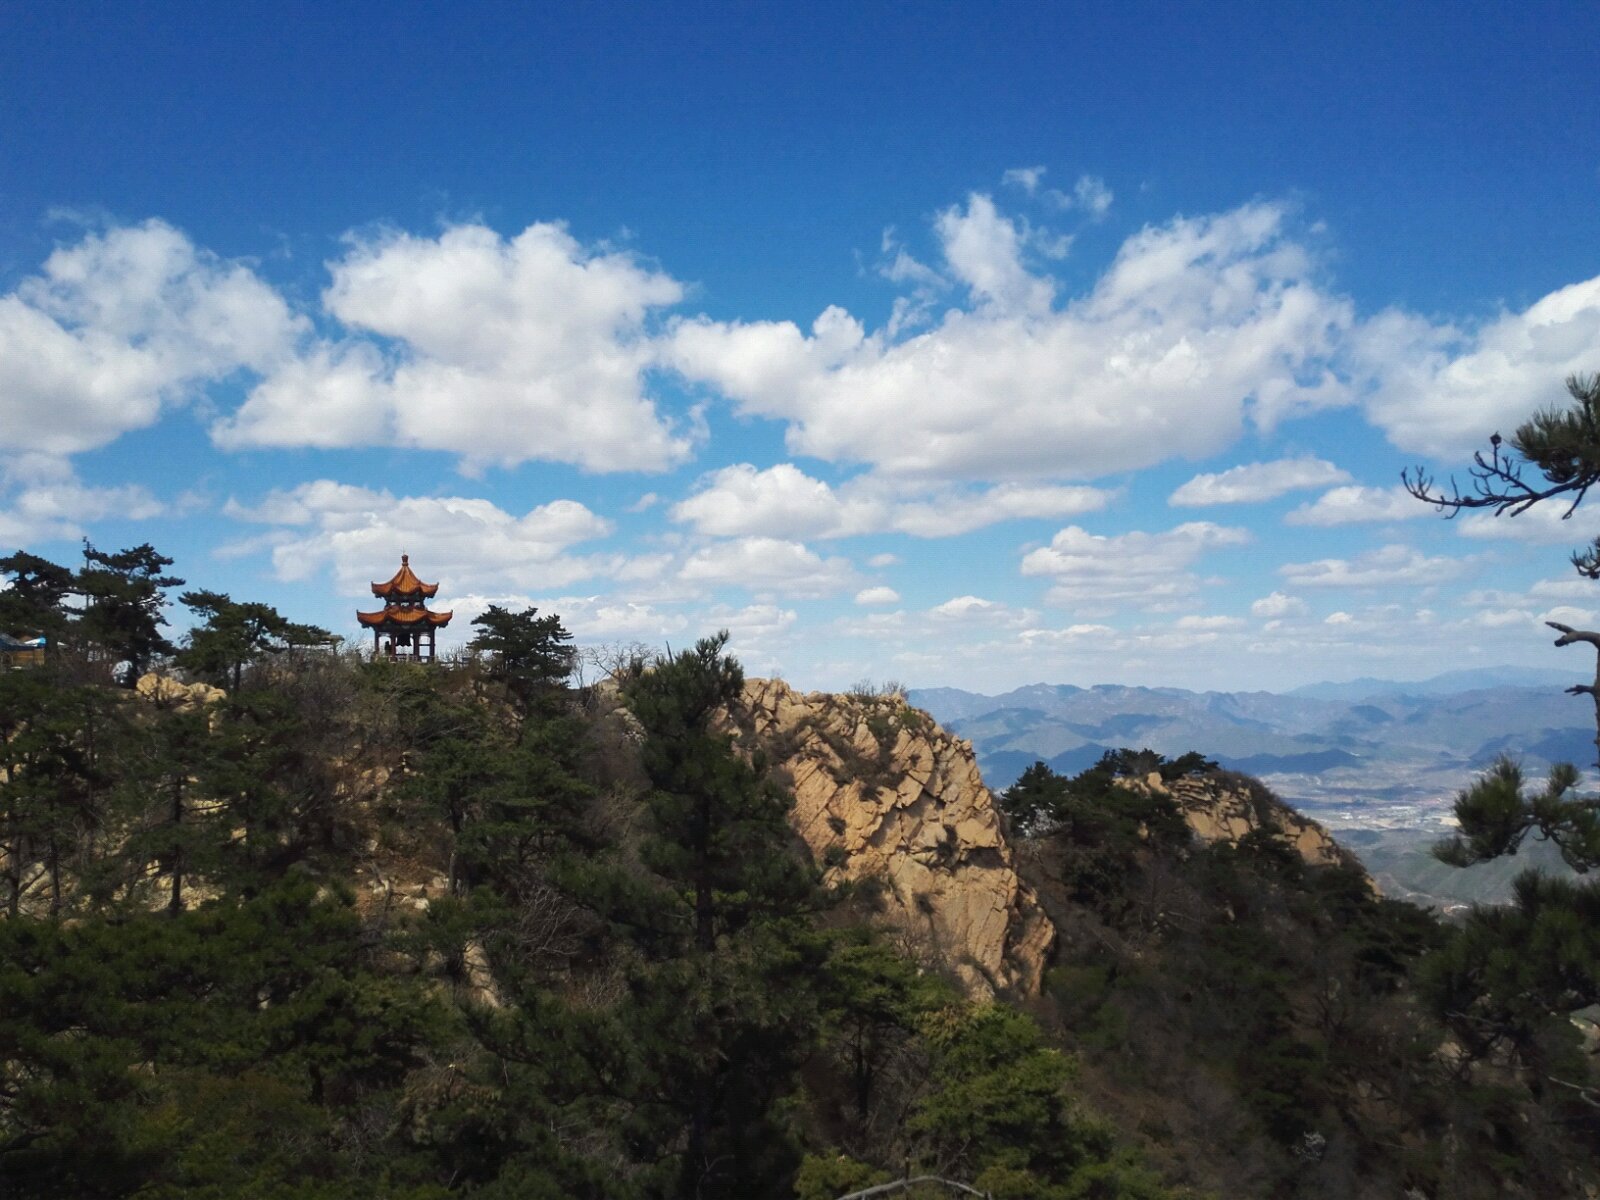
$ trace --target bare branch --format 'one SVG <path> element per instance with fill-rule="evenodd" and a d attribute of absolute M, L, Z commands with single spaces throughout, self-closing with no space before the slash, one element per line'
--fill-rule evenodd
<path fill-rule="evenodd" d="M 1496 515 L 1518 516 L 1540 502 L 1559 496 L 1571 496 L 1571 501 L 1561 519 L 1571 518 L 1591 486 L 1600 481 L 1600 476 L 1586 472 L 1539 489 L 1522 479 L 1522 465 L 1502 451 L 1503 439 L 1496 433 L 1491 439 L 1491 455 L 1487 458 L 1479 451 L 1473 454 L 1473 465 L 1467 470 L 1472 482 L 1470 492 L 1464 494 L 1455 478 L 1451 476 L 1448 492 L 1436 487 L 1433 477 L 1421 466 L 1403 470 L 1401 476 L 1404 489 L 1416 499 L 1433 505 L 1450 518 L 1467 509 L 1492 509 Z"/>
<path fill-rule="evenodd" d="M 1595 646 L 1600 652 L 1600 631 L 1591 631 L 1577 630 L 1570 626 L 1555 621 L 1547 621 L 1546 625 L 1563 634 L 1553 645 L 1559 647 L 1582 642 Z"/>
<path fill-rule="evenodd" d="M 926 1175 L 893 1181 L 840 1196 L 835 1200 L 862 1200 L 923 1184 L 932 1184 L 945 1186 L 953 1190 L 991 1200 L 991 1193 L 979 1190 L 960 1182 L 937 1176 Z"/>
<path fill-rule="evenodd" d="M 1548 1081 L 1580 1093 L 1578 1098 L 1590 1106 L 1600 1109 L 1600 1089 L 1592 1086 L 1573 1083 L 1553 1076 L 1547 1076 Z"/>

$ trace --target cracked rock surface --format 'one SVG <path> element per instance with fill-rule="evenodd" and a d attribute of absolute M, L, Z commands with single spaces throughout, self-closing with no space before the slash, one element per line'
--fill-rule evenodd
<path fill-rule="evenodd" d="M 915 946 L 948 965 L 971 997 L 985 997 L 1001 991 L 1035 994 L 1056 933 L 1030 888 L 1019 878 L 992 794 L 982 782 L 970 743 L 945 732 L 931 718 L 896 695 L 867 697 L 797 692 L 780 680 L 748 680 L 732 724 L 740 739 L 764 751 L 771 766 L 790 781 L 795 799 L 790 821 L 831 880 L 879 879 L 884 887 L 884 921 Z"/>

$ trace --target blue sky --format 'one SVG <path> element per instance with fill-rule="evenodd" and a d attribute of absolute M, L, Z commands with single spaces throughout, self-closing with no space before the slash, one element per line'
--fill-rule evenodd
<path fill-rule="evenodd" d="M 0 17 L 0 543 L 70 561 L 82 536 L 108 548 L 151 540 L 188 579 L 348 633 L 367 580 L 387 577 L 403 549 L 465 621 L 487 603 L 538 604 L 591 644 L 682 642 L 724 625 L 750 669 L 835 688 L 865 677 L 996 690 L 1031 681 L 1159 683 L 1230 690 L 1508 662 L 1581 667 L 1551 647 L 1541 620 L 1600 621 L 1593 587 L 1571 575 L 1566 552 L 1600 531 L 1600 517 L 1440 520 L 1394 491 L 1402 466 L 1459 467 L 1490 433 L 1561 397 L 1567 373 L 1600 369 L 1600 17 L 1590 5 L 855 5 L 795 6 L 273 6 L 223 14 L 203 5 L 7 6 Z"/>

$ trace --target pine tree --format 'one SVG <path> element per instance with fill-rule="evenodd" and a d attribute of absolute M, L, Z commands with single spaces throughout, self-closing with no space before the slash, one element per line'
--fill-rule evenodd
<path fill-rule="evenodd" d="M 73 573 L 67 568 L 25 551 L 18 551 L 0 558 L 0 574 L 6 577 L 9 586 L 0 591 L 0 632 L 16 636 L 45 636 L 52 645 L 59 641 L 72 617 L 65 601 L 76 589 Z"/>
<path fill-rule="evenodd" d="M 818 1020 L 816 982 L 824 951 L 822 940 L 805 928 L 804 914 L 815 905 L 815 874 L 795 855 L 786 816 L 791 800 L 736 750 L 720 723 L 743 689 L 743 668 L 725 652 L 726 632 L 646 667 L 639 663 L 624 688 L 628 703 L 646 733 L 641 755 L 651 788 L 646 801 L 649 825 L 639 856 L 661 881 L 682 937 L 674 954 L 642 965 L 619 1018 L 640 1047 L 655 1096 L 640 1108 L 640 1139 L 660 1152 L 677 1146 L 670 1193 L 683 1198 L 769 1195 L 794 1160 L 772 1110 L 814 1040 Z"/>
<path fill-rule="evenodd" d="M 1566 1013 L 1600 998 L 1600 884 L 1559 882 L 1528 871 L 1515 880 L 1513 903 L 1504 910 L 1473 908 L 1459 937 L 1430 962 L 1431 993 L 1438 1013 L 1455 1027 L 1464 1044 L 1485 1053 L 1508 1038 L 1531 1066 L 1542 1057 L 1535 1028 L 1563 1028 Z M 1516 429 L 1508 448 L 1498 432 L 1490 437 L 1490 454 L 1475 453 L 1466 493 L 1452 479 L 1448 493 L 1420 468 L 1402 474 L 1407 491 L 1451 516 L 1476 508 L 1514 517 L 1545 501 L 1560 500 L 1570 517 L 1600 478 L 1600 375 L 1575 375 L 1566 380 L 1570 401 L 1565 407 L 1541 409 Z M 1466 866 L 1515 852 L 1530 832 L 1556 842 L 1567 864 L 1582 874 L 1600 864 L 1600 801 L 1573 795 L 1579 776 L 1572 764 L 1556 764 L 1543 792 L 1525 792 L 1520 767 L 1503 757 L 1454 804 L 1461 833 L 1436 847 L 1436 856 L 1452 866 Z M 1595 705 L 1596 745 L 1600 749 L 1600 633 L 1547 621 L 1560 635 L 1555 645 L 1588 644 L 1597 651 L 1596 682 L 1569 687 L 1572 694 L 1590 696 Z M 1571 555 L 1579 575 L 1600 580 L 1600 540 Z M 1556 1080 L 1600 1109 L 1600 1089 L 1587 1080 Z M 1541 478 L 1528 479 L 1529 466 Z"/>
<path fill-rule="evenodd" d="M 190 632 L 185 648 L 177 657 L 177 665 L 238 692 L 246 667 L 294 648 L 327 645 L 335 640 L 329 632 L 316 626 L 291 622 L 270 606 L 259 602 L 235 602 L 226 594 L 201 589 L 183 593 L 178 599 L 205 622 Z"/>
<path fill-rule="evenodd" d="M 77 576 L 76 591 L 84 597 L 85 607 L 76 627 L 78 632 L 112 662 L 127 664 L 122 682 L 131 689 L 155 656 L 172 654 L 174 647 L 160 631 L 167 623 L 163 613 L 168 589 L 182 586 L 185 580 L 162 573 L 174 560 L 158 553 L 149 543 L 112 553 L 99 551 L 84 541 L 84 566 Z"/>

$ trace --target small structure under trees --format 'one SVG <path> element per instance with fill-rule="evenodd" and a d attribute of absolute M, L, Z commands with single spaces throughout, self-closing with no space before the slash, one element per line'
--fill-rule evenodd
<path fill-rule="evenodd" d="M 27 639 L 18 639 L 0 631 L 0 669 L 20 669 L 44 665 L 46 640 L 42 637 Z"/>
<path fill-rule="evenodd" d="M 439 584 L 422 582 L 409 566 L 409 556 L 402 553 L 400 569 L 386 582 L 370 584 L 373 594 L 386 602 L 381 612 L 357 612 L 357 621 L 374 632 L 373 654 L 422 662 L 436 661 L 436 635 L 438 629 L 448 625 L 453 615 L 452 611 L 437 612 L 428 609 L 426 601 L 436 595 Z"/>

